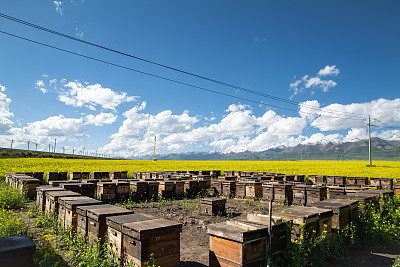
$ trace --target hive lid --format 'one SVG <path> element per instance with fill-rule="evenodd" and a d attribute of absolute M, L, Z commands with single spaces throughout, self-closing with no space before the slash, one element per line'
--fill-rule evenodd
<path fill-rule="evenodd" d="M 55 198 L 72 196 L 81 196 L 80 194 L 72 191 L 66 190 L 62 190 L 60 191 L 46 191 L 46 196 L 50 198 Z"/>
<path fill-rule="evenodd" d="M 39 186 L 41 187 L 37 187 L 36 190 L 40 192 L 53 191 L 67 191 L 63 188 L 51 186 Z"/>
<path fill-rule="evenodd" d="M 319 218 L 320 220 L 324 220 L 325 219 L 333 216 L 333 210 L 329 209 L 322 208 L 316 207 L 303 207 L 309 209 L 311 211 L 319 214 Z"/>
<path fill-rule="evenodd" d="M 122 231 L 122 225 L 126 223 L 130 223 L 134 222 L 145 221 L 156 219 L 158 219 L 158 217 L 153 215 L 147 214 L 142 214 L 138 213 L 140 214 L 129 214 L 114 216 L 107 217 L 106 222 L 108 226 L 113 228 L 119 231 Z"/>
<path fill-rule="evenodd" d="M 259 214 L 253 214 L 249 213 L 248 215 L 247 213 L 247 221 L 265 225 L 269 225 L 269 215 Z M 282 217 L 272 215 L 271 218 L 271 225 L 277 225 L 282 224 Z"/>
<path fill-rule="evenodd" d="M 31 249 L 33 253 L 36 246 L 35 245 L 33 241 L 25 235 L 20 235 L 18 236 L 14 236 L 10 237 L 0 238 L 0 254 L 1 256 L 5 255 L 5 253 L 9 254 L 10 253 L 15 253 L 14 251 L 22 249 Z"/>
<path fill-rule="evenodd" d="M 201 204 L 209 204 L 221 202 L 226 202 L 226 199 L 225 198 L 217 197 L 208 197 L 210 198 L 205 198 L 201 199 Z"/>
<path fill-rule="evenodd" d="M 334 214 L 338 214 L 347 210 L 350 210 L 350 205 L 345 203 L 339 203 L 329 202 L 325 200 L 321 201 L 312 203 L 307 203 L 307 207 L 315 207 L 328 209 L 332 209 L 334 213 Z"/>
<path fill-rule="evenodd" d="M 210 235 L 227 239 L 232 240 L 238 242 L 245 243 L 260 238 L 267 237 L 268 233 L 268 226 L 258 224 L 251 222 L 226 221 L 224 222 L 208 225 L 207 233 Z"/>
<path fill-rule="evenodd" d="M 110 206 L 102 208 L 96 209 L 88 209 L 87 212 L 87 217 L 95 220 L 98 221 L 103 218 L 107 216 L 119 215 L 128 214 L 133 214 L 134 212 L 135 211 L 125 209 L 125 208 L 114 206 L 110 205 Z"/>
<path fill-rule="evenodd" d="M 337 199 L 331 199 L 325 200 L 325 201 L 333 203 L 340 203 L 351 206 L 358 206 L 359 201 L 357 200 L 345 199 L 339 198 Z"/>
<path fill-rule="evenodd" d="M 94 205 L 78 206 L 77 209 L 77 213 L 83 216 L 87 216 L 87 211 L 89 210 L 100 209 L 109 207 L 113 207 L 112 205 L 106 204 L 103 204 L 99 205 Z"/>
<path fill-rule="evenodd" d="M 319 215 L 317 212 L 310 210 L 305 207 L 301 206 L 295 206 L 297 207 L 292 207 L 285 209 L 280 213 L 278 214 L 285 220 L 292 220 L 294 224 L 305 224 L 312 223 L 319 220 Z"/>
<path fill-rule="evenodd" d="M 77 197 L 60 197 L 59 200 L 60 205 L 66 206 L 72 209 L 73 208 L 77 206 L 83 206 L 88 205 L 101 204 L 102 202 L 98 200 L 85 196 L 81 196 Z"/>
<path fill-rule="evenodd" d="M 122 224 L 122 232 L 127 235 L 139 240 L 147 239 L 148 238 L 161 236 L 179 232 L 183 231 L 182 230 L 182 224 L 167 220 L 163 219 L 153 219 L 153 220 L 133 222 L 129 223 Z"/>

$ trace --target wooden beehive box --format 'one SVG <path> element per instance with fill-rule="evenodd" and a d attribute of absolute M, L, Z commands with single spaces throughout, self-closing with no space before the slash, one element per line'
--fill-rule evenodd
<path fill-rule="evenodd" d="M 273 255 L 278 253 L 286 249 L 287 245 L 287 227 L 286 223 L 283 223 L 283 221 L 281 217 L 277 216 L 272 216 L 271 219 L 271 225 L 272 235 L 271 239 L 272 247 L 272 251 L 271 251 Z M 268 215 L 258 214 L 254 214 L 248 213 L 247 216 L 247 221 L 250 222 L 254 223 L 268 226 L 269 224 L 269 217 Z"/>
<path fill-rule="evenodd" d="M 19 180 L 19 190 L 20 188 L 21 192 L 25 192 L 27 197 L 31 199 L 35 199 L 36 197 L 36 188 L 40 186 L 41 183 L 39 179 L 33 178 L 29 176 L 25 176 L 29 178 L 22 178 L 22 176 Z"/>
<path fill-rule="evenodd" d="M 372 177 L 370 179 L 370 185 L 373 186 L 381 188 L 381 182 L 380 178 Z"/>
<path fill-rule="evenodd" d="M 184 183 L 184 191 L 185 195 L 189 197 L 193 197 L 197 195 L 198 193 L 198 182 L 195 180 L 185 180 Z"/>
<path fill-rule="evenodd" d="M 344 176 L 335 176 L 334 179 L 334 184 L 337 185 L 345 185 L 346 183 L 346 177 Z"/>
<path fill-rule="evenodd" d="M 237 177 L 235 176 L 219 176 L 218 179 L 220 181 L 236 181 L 237 179 Z"/>
<path fill-rule="evenodd" d="M 207 181 L 203 180 L 196 180 L 198 183 L 198 188 L 199 192 L 204 192 L 209 188 L 208 183 Z"/>
<path fill-rule="evenodd" d="M 79 183 L 79 181 L 73 180 L 55 180 L 53 181 L 49 181 L 49 185 L 56 187 L 59 187 L 61 183 L 62 184 L 75 183 Z"/>
<path fill-rule="evenodd" d="M 246 186 L 246 197 L 251 198 L 262 198 L 263 194 L 262 182 L 248 182 Z"/>
<path fill-rule="evenodd" d="M 151 199 L 157 199 L 158 195 L 159 182 L 155 181 L 150 181 L 146 182 L 148 183 L 148 198 Z"/>
<path fill-rule="evenodd" d="M 185 182 L 183 181 L 174 181 L 174 185 L 175 199 L 183 199 L 185 190 L 184 191 Z"/>
<path fill-rule="evenodd" d="M 116 183 L 116 198 L 119 199 L 127 199 L 129 196 L 130 186 L 130 182 L 120 181 Z"/>
<path fill-rule="evenodd" d="M 88 234 L 88 225 L 87 212 L 90 208 L 92 210 L 97 208 L 100 209 L 109 207 L 113 207 L 111 205 L 107 204 L 99 204 L 99 205 L 79 206 L 76 208 L 77 216 L 77 233 L 84 237 L 86 237 Z"/>
<path fill-rule="evenodd" d="M 103 200 L 112 200 L 116 198 L 117 183 L 113 182 L 101 182 L 97 183 L 97 198 Z"/>
<path fill-rule="evenodd" d="M 90 172 L 81 172 L 81 179 L 84 180 L 90 179 Z"/>
<path fill-rule="evenodd" d="M 347 184 L 350 185 L 367 185 L 368 183 L 368 178 L 366 177 L 347 177 Z"/>
<path fill-rule="evenodd" d="M 65 188 L 63 189 L 67 190 L 79 193 L 81 192 L 80 183 L 62 183 L 58 185 L 60 186 L 58 187 Z"/>
<path fill-rule="evenodd" d="M 332 228 L 338 230 L 342 229 L 348 225 L 350 220 L 349 216 L 350 214 L 350 206 L 345 203 L 339 203 L 331 202 L 328 200 L 323 200 L 323 201 L 312 203 L 308 203 L 307 206 L 320 208 L 329 209 L 333 210 L 332 224 Z"/>
<path fill-rule="evenodd" d="M 396 195 L 400 196 L 400 185 L 395 185 L 394 187 L 394 191 Z"/>
<path fill-rule="evenodd" d="M 294 176 L 294 181 L 297 182 L 304 182 L 305 180 L 305 175 L 299 174 L 295 175 Z"/>
<path fill-rule="evenodd" d="M 393 190 L 393 178 L 380 178 L 381 186 L 383 190 Z"/>
<path fill-rule="evenodd" d="M 98 200 L 89 197 L 83 196 L 79 196 L 77 197 L 60 197 L 59 200 L 59 216 L 58 214 L 59 221 L 66 229 L 70 228 L 72 232 L 76 232 L 77 228 L 77 212 L 76 210 L 78 206 L 100 205 L 102 202 Z"/>
<path fill-rule="evenodd" d="M 213 215 L 224 214 L 225 212 L 225 208 L 226 200 L 225 198 L 215 197 L 211 197 L 209 198 L 205 198 L 201 199 L 200 206 L 200 210 L 202 214 Z"/>
<path fill-rule="evenodd" d="M 206 181 L 206 183 L 205 187 L 208 188 L 211 186 L 211 176 L 207 175 L 198 175 L 196 178 L 197 180 L 202 181 Z"/>
<path fill-rule="evenodd" d="M 0 260 L 1 258 L 0 266 L 32 266 L 33 260 L 33 256 L 35 252 L 36 246 L 32 240 L 25 235 L 18 235 L 20 236 L 15 236 L 0 238 Z"/>
<path fill-rule="evenodd" d="M 234 173 L 234 171 L 223 171 L 224 176 L 235 176 Z"/>
<path fill-rule="evenodd" d="M 332 237 L 332 226 L 333 210 L 329 209 L 320 208 L 314 207 L 301 207 L 312 213 L 317 213 L 319 216 L 319 228 L 317 232 L 319 234 L 323 233 L 323 231 L 326 231 L 326 238 L 328 239 Z"/>
<path fill-rule="evenodd" d="M 109 205 L 105 206 L 101 205 L 97 205 L 93 206 L 78 206 L 82 211 L 82 207 L 85 207 L 86 211 L 87 223 L 87 235 L 90 241 L 94 241 L 100 238 L 100 243 L 103 244 L 105 240 L 105 235 L 107 232 L 106 218 L 110 216 L 115 216 L 129 214 L 133 214 L 135 211 L 124 209 L 125 208 Z"/>
<path fill-rule="evenodd" d="M 357 224 L 359 220 L 359 201 L 354 199 L 330 199 L 329 202 L 334 203 L 342 204 L 350 206 L 349 215 L 349 222 L 354 223 L 352 224 Z"/>
<path fill-rule="evenodd" d="M 292 187 L 293 193 L 293 200 L 292 204 L 305 205 L 303 204 L 307 203 L 307 186 L 305 185 L 295 185 Z"/>
<path fill-rule="evenodd" d="M 263 200 L 274 200 L 274 184 L 272 183 L 265 183 L 262 185 L 263 191 Z"/>
<path fill-rule="evenodd" d="M 64 191 L 46 191 L 46 203 L 45 210 L 47 214 L 53 213 L 58 214 L 59 204 L 59 202 L 58 201 L 60 197 L 73 197 L 82 196 L 78 193 L 67 190 L 62 190 Z"/>
<path fill-rule="evenodd" d="M 294 181 L 295 177 L 294 175 L 284 175 L 283 181 Z"/>
<path fill-rule="evenodd" d="M 277 202 L 281 202 L 287 204 L 287 205 L 291 205 L 293 201 L 293 191 L 292 189 L 293 185 L 289 184 L 282 184 L 276 183 L 274 186 L 274 197 L 273 201 Z"/>
<path fill-rule="evenodd" d="M 245 198 L 246 196 L 246 183 L 244 182 L 237 182 L 236 185 L 236 198 Z"/>
<path fill-rule="evenodd" d="M 92 199 L 95 195 L 96 187 L 97 187 L 96 184 L 92 183 L 80 183 L 79 185 L 80 189 L 80 192 L 82 196 L 92 197 Z"/>
<path fill-rule="evenodd" d="M 123 250 L 123 242 L 122 225 L 126 223 L 136 222 L 141 221 L 146 221 L 155 219 L 159 219 L 156 216 L 147 214 L 128 214 L 124 215 L 114 216 L 107 217 L 106 222 L 108 229 L 108 236 L 110 247 L 115 254 L 115 255 L 119 257 L 124 256 Z"/>
<path fill-rule="evenodd" d="M 335 185 L 335 177 L 337 176 L 327 176 L 326 179 L 326 183 L 329 185 Z"/>
<path fill-rule="evenodd" d="M 161 181 L 159 182 L 158 191 L 158 196 L 162 198 L 173 198 L 174 196 L 174 181 Z"/>
<path fill-rule="evenodd" d="M 209 225 L 207 231 L 210 237 L 209 267 L 224 266 L 264 266 L 265 261 L 268 232 L 267 226 L 253 223 L 251 222 L 242 222 L 228 221 Z"/>
<path fill-rule="evenodd" d="M 110 179 L 126 179 L 127 177 L 127 171 L 111 171 L 109 175 L 110 175 Z"/>
<path fill-rule="evenodd" d="M 345 187 L 333 186 L 328 186 L 328 190 L 329 196 L 330 199 L 337 198 L 339 196 L 347 195 L 346 194 L 346 189 Z"/>
<path fill-rule="evenodd" d="M 155 219 L 153 220 L 132 222 L 122 224 L 123 240 L 123 250 L 126 257 L 127 261 L 132 263 L 139 267 L 146 266 L 151 266 L 180 267 L 180 233 L 182 230 L 182 224 L 162 219 Z"/>
<path fill-rule="evenodd" d="M 236 191 L 236 182 L 234 181 L 224 181 L 222 182 L 223 190 L 223 196 L 227 197 L 231 197 L 231 196 L 235 195 Z"/>
<path fill-rule="evenodd" d="M 139 199 L 146 199 L 148 195 L 148 182 L 146 181 L 140 181 L 134 180 L 136 181 L 130 181 L 130 189 L 133 194 Z"/>
<path fill-rule="evenodd" d="M 321 184 L 326 183 L 327 178 L 326 177 L 325 175 L 309 175 L 309 179 L 312 183 L 317 184 Z"/>
<path fill-rule="evenodd" d="M 67 172 L 47 172 L 47 180 L 48 182 L 51 181 L 63 180 L 67 180 Z"/>
<path fill-rule="evenodd" d="M 82 178 L 82 172 L 70 172 L 70 180 L 81 180 Z"/>
<path fill-rule="evenodd" d="M 327 187 L 325 186 L 320 186 L 314 185 L 312 186 L 307 186 L 307 203 L 311 203 L 324 200 L 327 199 Z"/>
<path fill-rule="evenodd" d="M 286 176 L 283 175 L 273 175 L 271 180 L 274 181 L 279 182 L 280 181 L 284 181 L 284 177 Z"/>
<path fill-rule="evenodd" d="M 319 214 L 315 211 L 309 210 L 304 207 L 300 206 L 294 206 L 292 207 L 286 208 L 278 213 L 285 221 L 291 221 L 293 224 L 293 229 L 291 235 L 291 240 L 299 240 L 301 243 L 301 234 L 305 238 L 310 238 L 315 233 L 319 231 Z"/>
<path fill-rule="evenodd" d="M 110 178 L 109 173 L 110 172 L 108 172 L 92 171 L 91 174 L 91 179 L 108 179 Z"/>
<path fill-rule="evenodd" d="M 46 201 L 46 192 L 49 191 L 65 191 L 65 189 L 57 187 L 49 186 L 41 186 L 36 188 L 37 192 L 36 202 L 36 206 L 39 211 L 45 211 Z"/>

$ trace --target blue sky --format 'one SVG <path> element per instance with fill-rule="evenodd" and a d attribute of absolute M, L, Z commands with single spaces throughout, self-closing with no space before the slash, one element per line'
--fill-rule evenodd
<path fill-rule="evenodd" d="M 47 150 L 57 137 L 57 149 L 60 153 L 63 147 L 69 152 L 82 150 L 106 153 L 118 156 L 141 156 L 152 153 L 153 141 L 157 135 L 157 153 L 170 153 L 194 151 L 219 151 L 223 152 L 260 151 L 275 147 L 303 144 L 352 141 L 367 138 L 366 121 L 369 114 L 377 127 L 373 127 L 373 136 L 394 140 L 400 140 L 399 64 L 400 60 L 400 1 L 145 1 L 96 1 L 90 0 L 32 1 L 6 0 L 0 2 L 0 12 L 53 30 L 126 53 L 265 94 L 262 96 L 252 94 L 186 75 L 31 28 L 0 17 L 0 30 L 102 60 L 253 101 L 251 102 L 208 92 L 115 67 L 38 45 L 0 33 L 0 146 L 9 147 L 12 139 L 16 148 L 26 148 L 29 140 L 41 150 Z M 276 96 L 284 101 L 273 100 L 264 95 Z"/>

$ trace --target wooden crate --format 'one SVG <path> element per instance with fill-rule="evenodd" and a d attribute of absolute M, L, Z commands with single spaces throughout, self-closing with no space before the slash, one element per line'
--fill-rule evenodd
<path fill-rule="evenodd" d="M 287 224 L 283 222 L 281 217 L 277 216 L 272 216 L 271 220 L 271 224 L 272 238 L 271 236 L 272 249 L 271 253 L 274 255 L 286 249 L 287 245 Z M 269 226 L 269 217 L 268 215 L 258 214 L 254 214 L 248 213 L 247 216 L 247 221 L 250 222 L 264 225 Z"/>
<path fill-rule="evenodd" d="M 381 186 L 383 190 L 393 190 L 393 178 L 381 178 Z"/>
<path fill-rule="evenodd" d="M 381 182 L 380 178 L 372 177 L 370 179 L 370 185 L 373 186 L 380 187 L 381 189 Z"/>
<path fill-rule="evenodd" d="M 225 208 L 226 200 L 225 198 L 215 197 L 211 197 L 209 198 L 205 198 L 201 199 L 200 206 L 200 210 L 202 214 L 211 215 L 225 214 Z"/>
<path fill-rule="evenodd" d="M 159 182 L 158 191 L 158 196 L 162 198 L 173 198 L 174 196 L 174 181 L 161 181 Z"/>
<path fill-rule="evenodd" d="M 344 176 L 334 176 L 334 184 L 337 185 L 345 185 L 346 183 L 346 177 Z"/>
<path fill-rule="evenodd" d="M 223 171 L 224 176 L 235 176 L 234 173 L 234 171 Z"/>
<path fill-rule="evenodd" d="M 262 182 L 248 182 L 246 186 L 246 197 L 251 198 L 262 198 L 263 194 Z"/>
<path fill-rule="evenodd" d="M 159 182 L 153 181 L 149 181 L 147 182 L 148 184 L 148 198 L 151 199 L 157 199 L 158 195 Z"/>
<path fill-rule="evenodd" d="M 119 257 L 124 256 L 123 250 L 123 242 L 122 225 L 126 223 L 136 222 L 141 221 L 146 221 L 155 219 L 159 219 L 156 216 L 147 214 L 127 214 L 125 215 L 113 216 L 107 217 L 106 222 L 108 229 L 108 236 L 110 247 L 115 254 Z"/>
<path fill-rule="evenodd" d="M 292 204 L 303 205 L 307 203 L 307 186 L 305 185 L 295 185 L 292 187 L 293 195 L 293 200 Z"/>
<path fill-rule="evenodd" d="M 116 198 L 117 183 L 113 182 L 101 182 L 97 183 L 97 198 L 103 200 L 112 200 Z"/>
<path fill-rule="evenodd" d="M 182 224 L 162 219 L 154 219 L 154 220 L 131 222 L 122 224 L 123 242 L 122 246 L 127 260 L 137 266 L 155 266 L 178 267 L 180 266 L 180 233 L 182 230 Z"/>
<path fill-rule="evenodd" d="M 76 232 L 77 228 L 77 213 L 76 208 L 79 206 L 100 205 L 102 202 L 89 197 L 83 196 L 76 197 L 60 197 L 59 200 L 59 216 L 58 214 L 59 222 L 66 228 L 70 228 L 72 232 Z"/>
<path fill-rule="evenodd" d="M 315 211 L 309 210 L 302 206 L 295 206 L 287 208 L 280 211 L 278 209 L 276 213 L 286 221 L 291 221 L 293 224 L 293 229 L 291 235 L 291 240 L 297 240 L 301 242 L 300 234 L 303 234 L 303 238 L 311 238 L 313 234 L 319 231 L 319 214 Z M 303 231 L 304 228 L 304 233 Z"/>
<path fill-rule="evenodd" d="M 271 180 L 274 181 L 279 182 L 280 181 L 284 181 L 284 177 L 286 176 L 283 175 L 273 175 Z"/>
<path fill-rule="evenodd" d="M 67 190 L 79 193 L 81 192 L 80 183 L 62 183 L 58 185 L 60 186 L 58 187 L 65 188 L 63 189 Z"/>
<path fill-rule="evenodd" d="M 33 256 L 35 252 L 36 246 L 32 240 L 25 235 L 18 235 L 20 236 L 15 236 L 0 238 L 0 260 L 1 258 L 0 266 L 32 266 L 33 260 Z"/>
<path fill-rule="evenodd" d="M 272 183 L 265 183 L 262 185 L 263 195 L 263 200 L 274 200 L 274 184 Z"/>
<path fill-rule="evenodd" d="M 144 181 L 140 181 L 134 180 L 136 181 L 130 181 L 130 189 L 133 194 L 139 199 L 146 199 L 148 196 L 148 182 Z"/>
<path fill-rule="evenodd" d="M 307 186 L 307 203 L 311 203 L 324 200 L 327 199 L 327 187 L 325 186 L 320 186 L 314 185 L 312 186 Z"/>
<path fill-rule="evenodd" d="M 236 182 L 234 181 L 223 181 L 222 183 L 223 189 L 223 193 L 222 195 L 226 197 L 230 197 L 235 195 L 236 191 Z"/>
<path fill-rule="evenodd" d="M 283 181 L 294 181 L 295 177 L 294 175 L 284 175 Z"/>
<path fill-rule="evenodd" d="M 207 232 L 210 237 L 209 267 L 224 266 L 264 266 L 264 260 L 266 255 L 266 251 L 268 232 L 267 226 L 248 222 L 240 222 L 228 221 L 209 225 Z"/>
<path fill-rule="evenodd" d="M 329 197 L 330 199 L 337 198 L 339 196 L 347 195 L 346 194 L 346 189 L 345 187 L 333 186 L 328 186 L 328 191 Z"/>
<path fill-rule="evenodd" d="M 198 183 L 198 187 L 199 193 L 201 193 L 207 191 L 208 187 L 209 189 L 208 182 L 204 180 L 196 180 Z"/>
<path fill-rule="evenodd" d="M 220 181 L 236 181 L 237 179 L 237 177 L 235 176 L 219 176 L 218 179 Z"/>
<path fill-rule="evenodd" d="M 202 181 L 206 181 L 205 188 L 209 188 L 211 185 L 211 176 L 207 175 L 198 175 L 196 178 L 197 180 Z"/>
<path fill-rule="evenodd" d="M 348 225 L 350 220 L 349 216 L 350 214 L 350 206 L 345 203 L 340 203 L 332 202 L 331 203 L 329 199 L 328 200 L 324 200 L 319 202 L 312 203 L 308 203 L 307 206 L 320 208 L 329 209 L 333 210 L 332 224 L 332 228 L 338 230 L 342 229 Z"/>
<path fill-rule="evenodd" d="M 350 185 L 367 185 L 368 183 L 368 178 L 366 177 L 347 177 L 347 184 Z"/>
<path fill-rule="evenodd" d="M 59 204 L 58 200 L 59 200 L 60 197 L 73 197 L 82 196 L 78 193 L 67 190 L 62 190 L 64 191 L 46 191 L 46 201 L 45 212 L 49 214 L 52 213 L 58 214 Z"/>
<path fill-rule="evenodd" d="M 328 239 L 332 237 L 332 226 L 333 210 L 329 209 L 320 208 L 314 207 L 302 207 L 313 213 L 317 213 L 319 216 L 319 228 L 317 232 L 315 233 L 320 234 L 325 233 L 326 235 L 326 239 Z"/>
<path fill-rule="evenodd" d="M 350 223 L 357 224 L 359 220 L 359 201 L 354 199 L 329 199 L 331 200 L 327 200 L 332 203 L 336 203 L 350 206 L 349 215 L 349 221 Z"/>
<path fill-rule="evenodd" d="M 107 232 L 106 218 L 110 216 L 115 216 L 119 215 L 132 214 L 135 212 L 134 211 L 125 209 L 120 207 L 110 205 L 102 207 L 99 207 L 103 205 L 96 205 L 95 204 L 96 208 L 89 208 L 92 206 L 80 206 L 85 207 L 86 211 L 87 221 L 87 234 L 90 241 L 94 241 L 100 238 L 100 243 L 103 244 L 105 240 L 105 235 Z"/>
<path fill-rule="evenodd" d="M 113 179 L 127 179 L 127 173 L 129 172 L 125 171 L 111 171 L 110 174 L 110 178 Z"/>
<path fill-rule="evenodd" d="M 129 182 L 121 181 L 120 181 L 116 183 L 116 198 L 119 199 L 125 199 L 129 198 L 130 184 Z"/>
<path fill-rule="evenodd" d="M 174 181 L 174 187 L 175 199 L 183 199 L 185 190 L 184 191 L 185 182 L 183 181 Z"/>
<path fill-rule="evenodd" d="M 396 195 L 400 196 L 400 185 L 395 185 L 394 187 L 394 191 Z"/>
<path fill-rule="evenodd" d="M 63 180 L 67 180 L 67 172 L 47 172 L 47 180 L 48 182 L 51 181 Z"/>
<path fill-rule="evenodd" d="M 79 184 L 80 190 L 80 192 L 82 196 L 85 196 L 94 198 L 97 185 L 93 183 L 81 183 Z"/>
<path fill-rule="evenodd" d="M 84 237 L 87 237 L 88 233 L 88 225 L 87 212 L 90 208 L 90 210 L 97 209 L 102 209 L 112 207 L 111 205 L 107 204 L 100 204 L 98 205 L 79 206 L 76 208 L 77 216 L 77 233 Z"/>
<path fill-rule="evenodd" d="M 19 188 L 22 193 L 26 193 L 26 196 L 31 199 L 35 199 L 36 197 L 36 188 L 40 186 L 41 183 L 39 179 L 33 178 L 29 176 L 24 176 L 28 178 L 24 178 L 20 177 L 19 180 Z"/>
<path fill-rule="evenodd" d="M 56 187 L 59 187 L 61 183 L 62 184 L 67 184 L 71 183 L 71 184 L 75 183 L 79 183 L 79 181 L 75 180 L 56 180 L 52 181 L 49 181 L 49 185 Z"/>
<path fill-rule="evenodd" d="M 297 182 L 304 182 L 305 180 L 305 175 L 300 174 L 296 174 L 295 176 L 294 174 L 294 181 Z"/>
<path fill-rule="evenodd" d="M 326 183 L 327 179 L 328 178 L 324 175 L 309 175 L 309 179 L 312 183 L 317 184 L 321 184 Z"/>
<path fill-rule="evenodd" d="M 70 172 L 70 180 L 81 180 L 82 178 L 82 172 Z"/>
<path fill-rule="evenodd" d="M 242 182 L 237 182 L 236 185 L 236 198 L 245 198 L 246 196 L 246 183 Z"/>
<path fill-rule="evenodd" d="M 57 187 L 49 186 L 41 186 L 36 188 L 37 192 L 36 202 L 36 206 L 39 211 L 45 211 L 46 203 L 46 191 L 65 191 L 65 189 Z"/>
<path fill-rule="evenodd" d="M 108 172 L 92 171 L 91 174 L 91 179 L 109 179 L 110 177 L 110 173 Z"/>
<path fill-rule="evenodd" d="M 193 197 L 197 196 L 198 192 L 198 182 L 195 180 L 185 180 L 184 183 L 184 194 L 189 197 Z"/>
<path fill-rule="evenodd" d="M 282 184 L 276 183 L 274 186 L 274 197 L 273 201 L 277 202 L 281 202 L 286 204 L 287 205 L 291 205 L 293 201 L 293 191 L 292 189 L 293 185 L 289 184 Z"/>

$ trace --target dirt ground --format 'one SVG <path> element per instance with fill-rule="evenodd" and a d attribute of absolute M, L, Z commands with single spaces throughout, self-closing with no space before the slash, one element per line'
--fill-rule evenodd
<path fill-rule="evenodd" d="M 204 215 L 199 213 L 199 202 L 197 198 L 190 200 L 183 200 L 132 204 L 124 207 L 134 210 L 137 213 L 143 213 L 155 215 L 170 220 L 182 223 L 181 244 L 181 266 L 208 266 L 209 254 L 209 237 L 207 233 L 207 225 L 233 219 L 237 220 L 246 219 L 248 213 L 257 213 L 268 214 L 268 203 L 259 201 L 228 199 L 226 203 L 226 213 L 218 216 L 214 216 Z M 349 257 L 345 259 L 345 263 L 333 263 L 326 265 L 329 267 L 340 266 L 353 266 L 357 267 L 362 266 L 392 266 L 397 254 L 400 255 L 400 245 L 371 245 L 357 248 L 349 253 Z M 281 206 L 278 204 L 274 204 L 273 210 L 278 210 Z M 28 209 L 25 209 L 21 212 L 26 215 Z M 29 224 L 32 220 L 27 219 Z M 34 206 L 34 203 L 29 204 Z"/>

